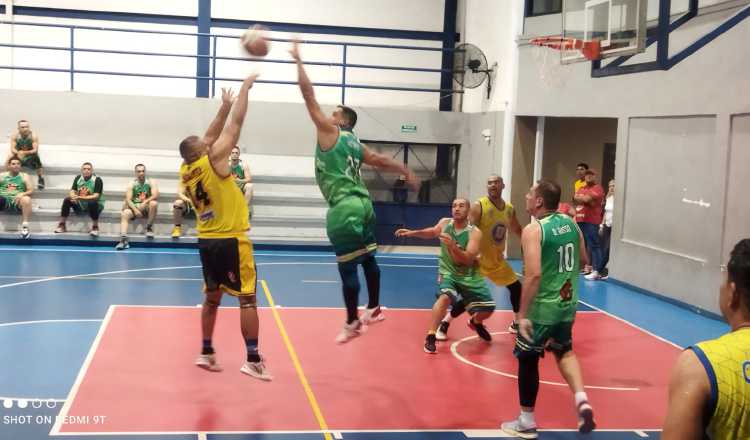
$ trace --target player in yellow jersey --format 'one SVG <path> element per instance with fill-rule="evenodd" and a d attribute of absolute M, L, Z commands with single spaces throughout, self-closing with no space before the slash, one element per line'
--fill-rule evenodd
<path fill-rule="evenodd" d="M 726 274 L 720 288 L 719 305 L 722 314 L 732 330 L 720 338 L 702 342 L 690 347 L 679 356 L 672 373 L 669 388 L 669 406 L 661 438 L 665 440 L 734 439 L 750 439 L 750 237 L 737 242 L 731 253 L 728 265 L 722 267 Z"/>
<path fill-rule="evenodd" d="M 471 223 L 479 228 L 482 232 L 482 239 L 480 243 L 480 254 L 478 262 L 480 273 L 497 286 L 507 287 L 510 295 L 514 318 L 508 329 L 512 333 L 517 333 L 517 324 L 516 320 L 520 302 L 522 287 L 516 276 L 515 272 L 505 259 L 504 254 L 508 228 L 520 238 L 522 230 L 513 206 L 502 198 L 502 192 L 505 187 L 502 177 L 492 173 L 487 180 L 487 196 L 481 198 L 472 205 L 470 215 Z M 438 340 L 447 340 L 447 331 L 452 319 L 465 311 L 463 303 L 457 303 L 441 322 L 437 335 Z"/>
<path fill-rule="evenodd" d="M 248 93 L 258 74 L 254 74 L 244 80 L 234 104 L 231 91 L 222 90 L 222 105 L 216 117 L 207 130 L 203 138 L 192 136 L 185 138 L 180 144 L 180 154 L 184 160 L 180 170 L 181 182 L 196 211 L 199 252 L 203 269 L 205 299 L 203 304 L 201 317 L 203 341 L 202 353 L 195 362 L 197 366 L 212 371 L 221 371 L 211 341 L 218 308 L 224 292 L 239 298 L 241 330 L 247 349 L 247 359 L 240 371 L 253 377 L 263 380 L 272 380 L 258 352 L 259 321 L 256 306 L 256 286 L 257 276 L 253 257 L 252 244 L 247 236 L 249 225 L 247 204 L 231 173 L 229 165 L 229 156 L 232 149 L 237 143 L 248 107 Z M 230 109 L 232 113 L 225 128 Z"/>

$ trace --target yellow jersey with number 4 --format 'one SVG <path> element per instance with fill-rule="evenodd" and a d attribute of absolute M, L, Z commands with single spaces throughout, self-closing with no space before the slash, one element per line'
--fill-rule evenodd
<path fill-rule="evenodd" d="M 183 162 L 180 169 L 181 181 L 196 211 L 198 238 L 229 238 L 245 235 L 250 227 L 248 216 L 248 208 L 242 193 L 236 184 L 233 176 L 222 177 L 216 174 L 207 154 L 192 163 L 188 164 Z"/>

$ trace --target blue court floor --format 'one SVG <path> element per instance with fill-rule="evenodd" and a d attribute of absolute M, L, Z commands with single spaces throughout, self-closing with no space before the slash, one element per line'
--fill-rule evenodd
<path fill-rule="evenodd" d="M 0 246 L 0 430 L 0 439 L 46 439 L 72 387 L 111 305 L 195 306 L 203 302 L 200 262 L 196 251 L 191 249 L 132 249 L 122 252 L 94 247 L 34 247 Z M 651 335 L 681 347 L 722 334 L 729 329 L 725 324 L 653 297 L 630 290 L 613 282 L 586 282 L 582 280 L 579 310 L 600 312 L 625 321 Z M 341 308 L 342 302 L 335 259 L 331 253 L 281 250 L 255 252 L 260 280 L 265 280 L 271 288 L 276 307 Z M 434 300 L 437 260 L 435 255 L 380 254 L 378 258 L 382 272 L 381 303 L 389 308 L 430 309 Z M 344 432 L 335 434 L 346 439 L 457 439 L 474 437 L 501 438 L 501 434 L 490 432 Z M 176 433 L 165 437 L 172 439 L 253 439 L 324 438 L 320 433 L 279 433 L 245 434 Z M 600 431 L 586 437 L 594 439 L 659 438 L 658 432 Z M 578 438 L 577 432 L 542 432 L 541 438 L 559 439 Z M 496 288 L 494 293 L 499 309 L 510 309 L 506 293 Z M 138 353 L 123 353 L 123 362 L 139 362 Z M 133 438 L 119 435 L 90 436 L 80 438 Z M 222 306 L 235 306 L 236 300 L 225 296 Z M 174 334 L 163 336 L 167 345 L 170 338 L 198 337 Z M 259 306 L 269 306 L 265 296 L 258 295 Z M 162 438 L 166 436 L 137 435 L 141 438 Z M 360 301 L 365 302 L 364 281 Z M 516 397 L 512 396 L 506 404 L 514 404 Z M 519 262 L 513 262 L 515 269 L 520 272 Z"/>

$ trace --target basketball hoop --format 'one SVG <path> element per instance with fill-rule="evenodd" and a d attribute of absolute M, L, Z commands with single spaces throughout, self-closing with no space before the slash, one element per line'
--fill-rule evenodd
<path fill-rule="evenodd" d="M 569 37 L 555 36 L 547 36 L 545 37 L 539 37 L 529 40 L 530 44 L 557 50 L 564 52 L 575 51 L 579 51 L 589 61 L 597 60 L 601 58 L 601 45 L 599 40 L 593 40 L 587 41 Z"/>

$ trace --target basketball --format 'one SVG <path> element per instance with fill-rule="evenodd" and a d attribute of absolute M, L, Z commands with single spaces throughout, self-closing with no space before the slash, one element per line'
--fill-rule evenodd
<path fill-rule="evenodd" d="M 270 47 L 270 42 L 267 40 L 266 35 L 267 27 L 257 24 L 247 29 L 240 39 L 241 44 L 246 51 L 252 56 L 261 57 L 266 56 Z"/>

